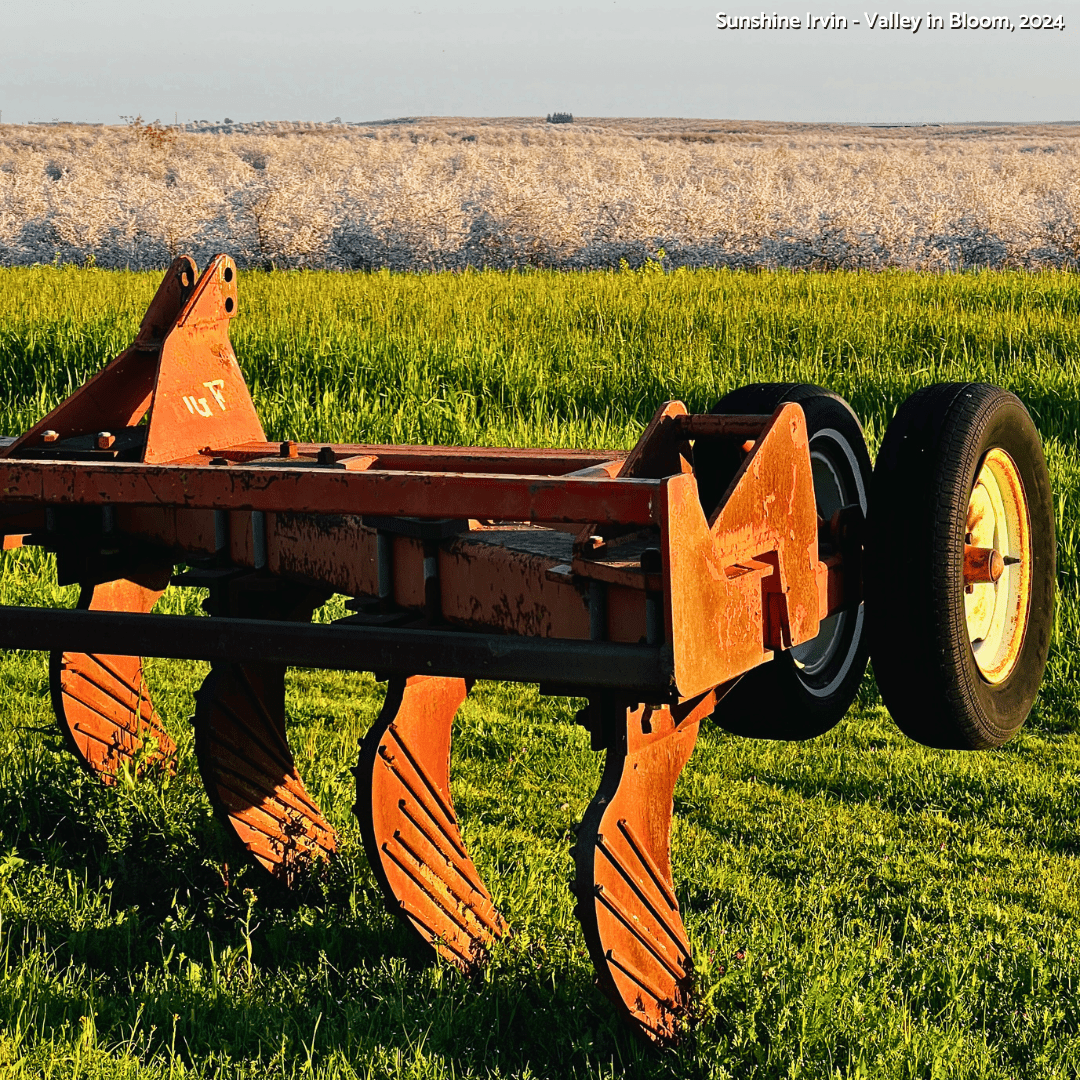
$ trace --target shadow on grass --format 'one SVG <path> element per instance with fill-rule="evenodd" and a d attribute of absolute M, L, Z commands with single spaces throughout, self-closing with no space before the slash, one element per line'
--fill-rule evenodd
<path fill-rule="evenodd" d="M 144 1060 L 157 1056 L 175 1057 L 196 1071 L 222 1059 L 279 1066 L 285 1076 L 334 1057 L 343 1058 L 364 1074 L 363 1062 L 426 1058 L 452 1062 L 457 1075 L 498 1073 L 550 1076 L 600 1072 L 607 1061 L 641 1076 L 672 1075 L 672 1055 L 653 1052 L 617 1028 L 587 980 L 560 976 L 558 989 L 551 988 L 551 972 L 499 971 L 475 988 L 453 974 L 374 957 L 371 963 L 344 969 L 295 970 L 288 979 L 267 980 L 260 971 L 248 979 L 241 968 L 235 974 L 201 970 L 187 959 L 185 974 L 158 979 L 168 987 L 86 991 L 66 983 L 43 986 L 34 993 L 33 1021 L 38 1040 L 64 1043 L 92 1016 L 100 1044 L 128 1047 Z M 5 1022 L 25 1011 L 25 987 L 0 989 L 0 1016 Z"/>
<path fill-rule="evenodd" d="M 654 1052 L 621 1027 L 593 985 L 584 957 L 566 949 L 555 955 L 534 943 L 511 940 L 497 951 L 484 975 L 470 981 L 442 964 L 377 909 L 375 896 L 365 895 L 354 912 L 303 907 L 292 912 L 255 910 L 256 924 L 246 937 L 242 918 L 231 929 L 212 918 L 188 921 L 181 930 L 170 917 L 158 923 L 129 908 L 117 925 L 77 931 L 7 924 L 6 946 L 23 971 L 20 981 L 0 985 L 0 1024 L 29 1020 L 39 1041 L 64 1043 L 92 1016 L 100 1044 L 126 1047 L 143 1059 L 173 1055 L 195 1070 L 217 1060 L 277 1063 L 285 1076 L 335 1056 L 354 1064 L 425 1059 L 451 1061 L 457 1074 L 595 1075 L 608 1061 L 643 1077 L 672 1075 L 672 1055 Z"/>
<path fill-rule="evenodd" d="M 540 941 L 516 935 L 496 947 L 486 972 L 470 981 L 444 965 L 387 912 L 355 834 L 343 833 L 340 857 L 296 895 L 287 894 L 250 866 L 240 870 L 233 838 L 214 820 L 193 772 L 106 787 L 84 773 L 49 737 L 14 741 L 0 766 L 0 843 L 16 860 L 0 876 L 4 914 L 2 943 L 18 979 L 0 979 L 0 1027 L 18 1022 L 40 1043 L 77 1041 L 91 1017 L 99 1046 L 127 1048 L 144 1062 L 163 1054 L 200 1070 L 213 1061 L 274 1062 L 286 1075 L 333 1056 L 389 1069 L 387 1062 L 443 1059 L 460 1073 L 597 1074 L 610 1067 L 644 1076 L 670 1076 L 675 1057 L 652 1050 L 619 1025 L 612 1010 L 596 989 L 580 938 Z M 676 1072 L 693 1074 L 684 1059 Z"/>

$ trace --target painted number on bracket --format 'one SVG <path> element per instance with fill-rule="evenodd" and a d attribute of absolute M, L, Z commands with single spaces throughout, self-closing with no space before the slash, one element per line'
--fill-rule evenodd
<path fill-rule="evenodd" d="M 184 396 L 183 400 L 190 413 L 210 417 L 212 413 L 212 408 L 206 397 Z M 222 412 L 226 411 L 226 407 L 223 394 L 224 380 L 218 379 L 202 383 L 203 387 L 207 388 Z"/>

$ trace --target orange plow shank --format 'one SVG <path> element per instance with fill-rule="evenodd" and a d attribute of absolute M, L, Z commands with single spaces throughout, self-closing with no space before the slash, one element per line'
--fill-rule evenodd
<path fill-rule="evenodd" d="M 57 720 L 67 745 L 83 766 L 107 783 L 113 783 L 116 771 L 125 763 L 132 763 L 144 749 L 148 760 L 171 763 L 177 747 L 165 731 L 149 697 L 140 657 L 55 651 L 50 655 L 50 689 Z M 149 612 L 164 590 L 145 587 L 121 578 L 83 590 L 79 606 L 92 611 Z"/>
<path fill-rule="evenodd" d="M 484 962 L 488 945 L 506 928 L 464 845 L 450 795 L 449 776 L 452 719 L 468 693 L 465 679 L 418 677 L 392 681 L 381 714 L 362 743 L 359 763 L 356 768 L 357 798 L 355 806 L 368 859 L 374 869 L 392 913 L 398 915 L 446 959 L 464 971 L 471 971 Z"/>

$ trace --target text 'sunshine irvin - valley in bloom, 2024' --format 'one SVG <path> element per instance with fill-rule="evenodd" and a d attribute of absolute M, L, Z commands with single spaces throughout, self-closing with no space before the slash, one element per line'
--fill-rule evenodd
<path fill-rule="evenodd" d="M 863 12 L 863 19 L 853 19 L 831 12 L 827 15 L 816 15 L 808 11 L 805 16 L 791 16 L 762 11 L 753 15 L 738 15 L 721 12 L 717 13 L 717 28 L 722 30 L 842 30 L 862 26 L 872 30 L 899 30 L 917 34 L 920 30 L 1001 30 L 1011 32 L 1018 30 L 1065 30 L 1065 16 L 1051 14 L 1008 16 L 980 16 L 965 12 L 951 12 L 947 15 L 938 15 L 928 12 L 924 15 L 909 15 L 898 12 Z"/>

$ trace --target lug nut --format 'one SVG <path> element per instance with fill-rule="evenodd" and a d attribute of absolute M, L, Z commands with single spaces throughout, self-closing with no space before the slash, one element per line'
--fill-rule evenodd
<path fill-rule="evenodd" d="M 41 436 L 43 443 L 50 444 L 55 442 L 59 439 L 59 435 L 57 431 L 50 429 L 43 432 Z"/>
<path fill-rule="evenodd" d="M 115 442 L 115 436 L 106 430 L 98 433 L 95 440 L 97 448 L 101 450 L 106 450 L 111 448 Z"/>
<path fill-rule="evenodd" d="M 279 449 L 279 454 L 281 458 L 295 459 L 299 457 L 298 448 L 298 443 L 291 440 L 286 440 L 281 443 Z"/>

